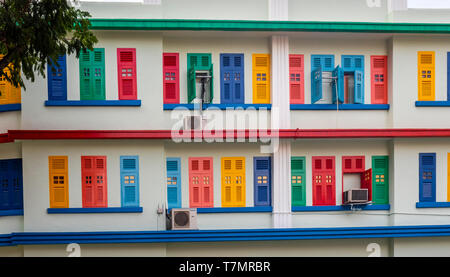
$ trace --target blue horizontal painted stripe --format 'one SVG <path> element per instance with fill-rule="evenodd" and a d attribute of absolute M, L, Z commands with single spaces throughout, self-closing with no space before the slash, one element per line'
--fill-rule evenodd
<path fill-rule="evenodd" d="M 15 111 L 20 111 L 21 109 L 21 104 L 3 104 L 5 105 L 0 105 L 0 112 Z"/>
<path fill-rule="evenodd" d="M 450 101 L 416 101 L 415 104 L 416 107 L 450 107 Z"/>
<path fill-rule="evenodd" d="M 417 202 L 416 204 L 416 208 L 441 208 L 450 207 L 450 202 Z"/>
<path fill-rule="evenodd" d="M 73 242 L 82 244 L 97 243 L 148 243 L 153 242 L 158 243 L 169 242 L 191 242 L 214 241 L 255 241 L 278 240 L 300 240 L 323 239 L 346 239 L 369 238 L 412 237 L 425 237 L 450 236 L 450 225 L 426 225 L 424 226 L 387 226 L 365 227 L 320 228 L 272 229 L 252 229 L 206 230 L 174 231 L 137 231 L 115 232 L 36 232 L 13 233 L 1 237 L 0 245 L 19 245 L 42 244 L 65 244 Z"/>
<path fill-rule="evenodd" d="M 108 208 L 48 208 L 47 211 L 48 214 L 69 214 L 90 213 L 142 213 L 144 208 L 140 207 L 110 207 Z"/>
<path fill-rule="evenodd" d="M 0 210 L 0 216 L 19 216 L 24 214 L 24 213 L 23 209 L 16 209 L 14 210 Z"/>
<path fill-rule="evenodd" d="M 340 104 L 339 103 L 338 108 L 336 104 L 291 104 L 290 107 L 291 110 L 338 110 L 336 109 L 343 110 L 389 110 L 391 105 L 387 104 Z"/>
<path fill-rule="evenodd" d="M 197 213 L 249 213 L 268 212 L 272 212 L 272 207 L 270 206 L 263 206 L 259 207 L 228 207 L 208 208 L 197 208 Z"/>
<path fill-rule="evenodd" d="M 72 100 L 62 101 L 48 100 L 46 101 L 45 102 L 45 106 L 141 106 L 141 100 Z"/>
<path fill-rule="evenodd" d="M 203 104 L 203 110 L 207 109 L 212 108 L 223 110 L 232 109 L 257 109 L 255 110 L 264 109 L 271 110 L 271 104 Z M 173 110 L 178 108 L 182 108 L 190 110 L 194 110 L 194 104 L 163 104 L 163 110 Z"/>
<path fill-rule="evenodd" d="M 292 211 L 295 212 L 307 212 L 312 211 L 310 212 L 318 211 L 316 212 L 325 211 L 344 211 L 351 210 L 351 209 L 350 205 L 343 205 L 341 206 L 296 206 L 292 207 Z M 390 210 L 390 206 L 389 204 L 383 205 L 368 205 L 365 204 L 361 205 L 353 205 L 365 210 Z"/>

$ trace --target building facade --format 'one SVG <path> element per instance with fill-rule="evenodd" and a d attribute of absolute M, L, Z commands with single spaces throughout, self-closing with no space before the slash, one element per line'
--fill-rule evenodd
<path fill-rule="evenodd" d="M 48 66 L 47 76 L 26 84 L 26 92 L 0 81 L 0 256 L 68 256 L 73 242 L 80 245 L 81 256 L 366 256 L 447 256 L 450 251 L 450 80 L 450 32 L 449 11 L 414 10 L 406 8 L 406 1 L 258 0 L 207 1 L 162 0 L 139 3 L 109 3 L 81 2 L 81 8 L 92 13 L 91 27 L 99 41 L 93 50 L 63 57 Z M 172 210 L 189 208 L 191 230 L 171 228 Z M 367 203 L 347 204 L 348 190 L 367 192 Z"/>

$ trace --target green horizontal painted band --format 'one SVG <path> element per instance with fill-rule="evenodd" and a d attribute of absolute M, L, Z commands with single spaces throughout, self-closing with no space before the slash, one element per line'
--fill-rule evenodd
<path fill-rule="evenodd" d="M 326 22 L 304 21 L 271 21 L 239 20 L 199 20 L 177 19 L 91 19 L 91 29 L 96 30 L 187 30 L 202 31 L 206 30 L 229 31 L 273 31 L 296 32 L 352 32 L 377 33 L 450 33 L 450 24 L 440 23 L 396 23 L 374 22 Z"/>

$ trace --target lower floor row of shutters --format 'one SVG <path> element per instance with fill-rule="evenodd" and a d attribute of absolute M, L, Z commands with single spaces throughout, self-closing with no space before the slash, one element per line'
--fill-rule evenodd
<path fill-rule="evenodd" d="M 389 204 L 389 195 L 388 156 L 372 156 L 372 168 L 366 169 L 365 164 L 365 156 L 342 156 L 342 192 L 350 182 L 354 188 L 355 184 L 359 188 L 368 188 L 369 198 L 374 204 Z M 246 162 L 245 157 L 221 157 L 220 198 L 222 207 L 246 207 Z M 214 207 L 213 157 L 188 157 L 189 208 Z M 313 156 L 311 177 L 312 183 L 312 204 L 315 206 L 336 205 L 336 161 L 334 156 Z M 253 198 L 254 206 L 271 206 L 272 180 L 272 164 L 271 157 L 253 157 Z M 292 206 L 306 206 L 306 157 L 291 157 L 291 184 Z M 169 208 L 182 208 L 181 177 L 181 158 L 172 157 L 167 159 L 167 198 Z"/>

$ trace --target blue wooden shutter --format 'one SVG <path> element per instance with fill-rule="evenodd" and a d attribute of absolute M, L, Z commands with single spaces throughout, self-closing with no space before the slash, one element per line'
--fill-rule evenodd
<path fill-rule="evenodd" d="M 322 70 L 325 71 L 333 71 L 334 69 L 334 56 L 332 55 L 323 55 L 321 59 L 322 59 Z"/>
<path fill-rule="evenodd" d="M 11 187 L 12 191 L 11 208 L 14 209 L 23 209 L 23 187 L 22 164 L 22 159 L 12 159 L 14 160 L 10 160 L 11 179 L 10 181 L 12 186 Z"/>
<path fill-rule="evenodd" d="M 174 208 L 181 208 L 181 172 L 180 168 L 181 168 L 180 158 L 167 158 L 166 162 L 167 178 L 167 195 L 168 207 L 169 209 Z"/>
<path fill-rule="evenodd" d="M 355 92 L 354 99 L 355 104 L 362 104 L 364 103 L 364 99 L 363 80 L 363 72 L 359 70 L 355 70 L 354 81 L 355 79 L 354 94 Z"/>
<path fill-rule="evenodd" d="M 313 71 L 312 70 L 311 77 L 312 81 L 311 82 L 311 103 L 313 104 L 322 99 L 322 71 L 320 67 L 319 68 Z"/>
<path fill-rule="evenodd" d="M 10 195 L 11 189 L 10 189 L 9 166 L 9 162 L 6 160 L 0 160 L 0 210 L 5 210 L 10 209 Z"/>
<path fill-rule="evenodd" d="M 242 54 L 234 54 L 233 57 L 233 63 L 234 69 L 232 79 L 233 77 L 233 102 L 237 104 L 243 104 L 244 102 L 244 55 Z"/>
<path fill-rule="evenodd" d="M 220 63 L 221 69 L 221 102 L 222 104 L 226 104 L 233 103 L 233 80 L 232 82 L 233 76 L 233 55 L 229 54 L 221 54 L 221 65 Z"/>
<path fill-rule="evenodd" d="M 221 54 L 221 104 L 240 103 L 244 103 L 244 58 L 243 54 Z"/>
<path fill-rule="evenodd" d="M 270 157 L 254 157 L 254 206 L 271 206 L 271 161 Z"/>
<path fill-rule="evenodd" d="M 120 159 L 121 175 L 122 207 L 139 207 L 139 161 L 138 156 L 121 156 Z"/>
<path fill-rule="evenodd" d="M 336 96 L 338 97 L 339 103 L 343 103 L 344 101 L 344 73 L 342 69 L 338 66 L 333 70 L 332 77 L 337 78 L 333 81 L 332 86 L 332 97 L 333 103 L 336 103 Z"/>
<path fill-rule="evenodd" d="M 419 202 L 435 202 L 436 200 L 436 153 L 420 153 L 419 156 Z"/>
<path fill-rule="evenodd" d="M 67 84 L 66 61 L 66 57 L 67 56 L 63 55 L 58 57 L 57 62 L 57 66 L 54 62 L 48 64 L 47 68 L 48 84 L 48 100 L 57 100 L 62 101 L 67 100 Z"/>

